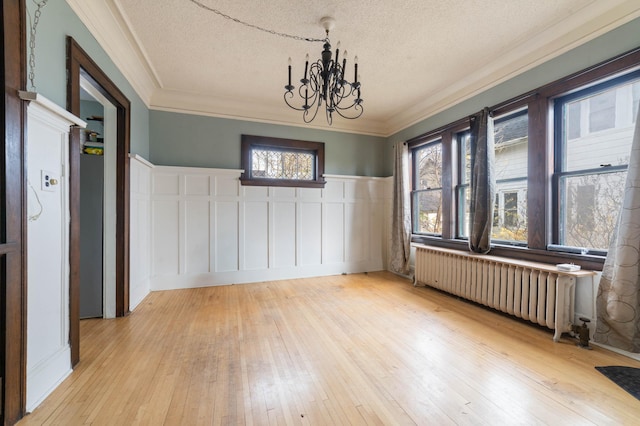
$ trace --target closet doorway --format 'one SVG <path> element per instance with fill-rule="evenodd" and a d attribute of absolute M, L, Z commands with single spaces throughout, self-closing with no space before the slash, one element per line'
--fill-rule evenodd
<path fill-rule="evenodd" d="M 80 80 L 80 117 L 88 123 L 81 139 L 82 143 L 82 152 L 80 156 L 80 288 L 79 292 L 80 302 L 80 318 L 115 318 L 115 188 L 117 115 L 115 106 L 89 81 L 81 75 Z"/>
<path fill-rule="evenodd" d="M 104 166 L 103 223 L 103 316 L 125 316 L 129 311 L 129 158 L 130 134 L 130 102 L 117 86 L 78 44 L 72 37 L 67 36 L 67 110 L 77 116 L 81 116 L 81 95 L 82 89 L 103 105 L 105 130 Z M 81 258 L 80 201 L 82 141 L 81 129 L 76 129 L 72 134 L 69 159 L 70 175 L 70 238 L 69 242 L 70 256 L 70 328 L 71 356 L 72 366 L 76 365 L 80 359 L 80 292 Z M 110 142 L 112 135 L 114 140 Z"/>

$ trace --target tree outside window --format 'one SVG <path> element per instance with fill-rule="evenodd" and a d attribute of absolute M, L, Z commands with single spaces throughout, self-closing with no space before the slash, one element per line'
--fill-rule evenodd
<path fill-rule="evenodd" d="M 413 197 L 414 219 L 414 233 L 425 234 L 442 234 L 442 142 L 439 140 L 413 150 L 413 156 L 415 175 L 414 173 Z"/>

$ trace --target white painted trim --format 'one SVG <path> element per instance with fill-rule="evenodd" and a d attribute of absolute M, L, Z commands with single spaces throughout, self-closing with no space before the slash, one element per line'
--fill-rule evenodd
<path fill-rule="evenodd" d="M 68 133 L 69 126 L 76 125 L 82 128 L 85 128 L 87 123 L 78 117 L 67 111 L 39 93 L 24 91 L 19 91 L 19 97 L 23 100 L 27 101 L 35 105 L 38 105 L 46 110 L 62 119 L 64 123 L 63 125 Z"/>
<path fill-rule="evenodd" d="M 590 343 L 594 345 L 611 351 L 622 355 L 631 358 L 635 360 L 640 361 L 640 354 L 636 353 L 629 352 L 615 347 L 603 344 L 597 342 L 591 341 Z"/>
<path fill-rule="evenodd" d="M 384 180 L 389 178 L 387 177 L 371 177 L 367 176 L 345 175 L 323 174 L 325 175 L 322 176 L 327 179 L 339 179 L 360 180 Z"/>
<path fill-rule="evenodd" d="M 207 175 L 211 174 L 236 175 L 239 177 L 244 171 L 243 169 L 232 169 L 210 168 L 196 167 L 176 166 L 172 166 L 154 165 L 154 173 L 160 173 L 164 172 L 173 173 L 205 174 Z"/>
<path fill-rule="evenodd" d="M 27 376 L 27 390 L 28 396 L 26 410 L 29 413 L 42 403 L 59 385 L 63 381 L 72 373 L 71 362 L 71 355 L 70 346 L 66 345 L 59 350 L 44 362 L 39 364 L 30 370 Z"/>
<path fill-rule="evenodd" d="M 115 175 L 117 160 L 116 156 L 117 146 L 117 109 L 90 81 L 80 76 L 80 86 L 103 106 L 104 116 L 104 156 L 103 223 L 103 318 L 116 318 L 116 269 L 115 250 L 116 240 L 115 236 L 116 218 L 116 173 Z"/>
<path fill-rule="evenodd" d="M 136 161 L 149 168 L 153 168 L 157 166 L 154 165 L 143 157 L 138 154 L 131 154 L 130 152 L 129 157 L 130 159 Z"/>
<path fill-rule="evenodd" d="M 342 120 L 336 119 L 331 126 L 324 120 L 316 120 L 311 123 L 304 123 L 300 112 L 292 110 L 280 104 L 258 104 L 235 98 L 226 98 L 210 96 L 204 96 L 200 94 L 179 92 L 163 89 L 159 89 L 154 91 L 149 108 L 154 110 L 220 118 L 308 128 L 338 132 L 352 133 L 384 137 L 387 133 L 384 127 L 384 121 L 374 117 L 368 118 L 366 113 L 357 120 Z"/>
<path fill-rule="evenodd" d="M 265 270 L 248 270 L 229 272 L 219 272 L 215 273 L 173 276 L 153 276 L 151 284 L 152 291 L 157 291 L 227 285 L 246 284 L 268 281 L 326 276 L 345 274 L 355 274 L 385 270 L 382 266 L 369 264 L 365 262 L 357 263 L 349 263 L 345 262 L 326 265 L 299 267 L 292 269 L 280 268 L 273 268 Z"/>
<path fill-rule="evenodd" d="M 21 98 L 30 102 L 27 109 L 27 156 L 25 160 L 29 174 L 28 178 L 30 188 L 36 195 L 37 203 L 45 214 L 29 223 L 26 231 L 29 240 L 28 251 L 28 296 L 26 361 L 27 365 L 26 408 L 31 411 L 71 372 L 71 360 L 69 342 L 69 185 L 69 127 L 74 124 L 84 127 L 86 123 L 37 93 L 21 92 Z M 49 191 L 40 187 L 40 172 L 49 169 L 60 183 Z M 43 345 L 38 337 L 47 323 L 52 327 L 47 334 L 52 338 Z M 29 199 L 27 203 L 30 211 L 33 200 Z"/>
<path fill-rule="evenodd" d="M 153 91 L 162 86 L 156 72 L 148 60 L 148 56 L 138 41 L 114 0 L 98 1 L 74 0 L 66 0 L 70 7 L 91 33 L 132 86 L 143 101 L 148 107 Z"/>

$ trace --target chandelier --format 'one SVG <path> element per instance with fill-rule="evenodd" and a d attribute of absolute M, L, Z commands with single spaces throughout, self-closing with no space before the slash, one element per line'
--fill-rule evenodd
<path fill-rule="evenodd" d="M 361 93 L 361 85 L 359 81 L 357 55 L 354 59 L 354 76 L 352 84 L 345 79 L 345 75 L 347 60 L 347 51 L 344 52 L 340 64 L 340 43 L 338 43 L 334 56 L 332 51 L 328 33 L 334 26 L 334 19 L 330 17 L 323 17 L 320 22 L 326 32 L 321 58 L 310 64 L 308 53 L 306 57 L 304 75 L 300 82 L 297 92 L 298 103 L 302 103 L 299 108 L 291 103 L 296 99 L 295 88 L 291 81 L 292 70 L 290 57 L 288 65 L 288 83 L 285 87 L 284 101 L 290 108 L 303 112 L 303 119 L 306 124 L 314 120 L 322 106 L 326 114 L 327 121 L 331 126 L 334 112 L 345 119 L 355 119 L 361 116 L 363 112 Z"/>

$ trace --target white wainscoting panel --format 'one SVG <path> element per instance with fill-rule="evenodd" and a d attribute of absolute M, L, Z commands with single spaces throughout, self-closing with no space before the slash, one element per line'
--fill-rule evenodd
<path fill-rule="evenodd" d="M 242 249 L 244 255 L 241 267 L 246 270 L 266 270 L 269 266 L 269 235 L 268 218 L 269 204 L 265 201 L 248 201 L 256 196 L 254 191 L 247 191 L 253 194 L 244 202 L 244 211 L 243 242 Z M 268 188 L 260 188 L 265 190 Z"/>
<path fill-rule="evenodd" d="M 240 201 L 216 201 L 212 220 L 215 224 L 215 230 L 211 238 L 210 244 L 214 249 L 214 255 L 215 261 L 212 270 L 216 272 L 234 272 L 239 270 L 239 215 Z"/>
<path fill-rule="evenodd" d="M 24 92 L 20 96 L 29 102 L 27 109 L 26 166 L 28 183 L 26 198 L 28 217 L 27 232 L 26 341 L 26 375 L 25 404 L 27 412 L 32 412 L 71 372 L 71 351 L 69 343 L 69 182 L 69 129 L 71 125 L 85 126 L 84 122 L 40 95 Z"/>
<path fill-rule="evenodd" d="M 129 308 L 132 312 L 150 292 L 151 262 L 151 179 L 153 165 L 138 155 L 130 155 L 130 295 Z"/>
<path fill-rule="evenodd" d="M 299 215 L 299 229 L 301 231 L 297 234 L 299 250 L 299 264 L 303 266 L 306 265 L 322 265 L 322 227 L 317 225 L 322 223 L 322 204 L 320 201 L 316 202 L 309 202 L 304 200 L 297 203 Z"/>
<path fill-rule="evenodd" d="M 184 257 L 185 263 L 185 272 L 189 274 L 198 273 L 207 273 L 210 269 L 210 216 L 210 201 L 197 199 L 195 200 L 191 199 L 185 201 L 184 205 L 185 209 L 185 240 L 184 245 L 186 253 Z"/>
<path fill-rule="evenodd" d="M 181 231 L 184 232 L 184 226 L 181 226 L 180 216 L 179 212 L 181 203 L 177 200 L 155 199 L 152 202 L 152 249 L 153 253 L 152 270 L 152 274 L 157 275 L 176 275 L 180 274 L 180 247 L 186 238 L 182 234 L 182 240 L 179 239 Z"/>
<path fill-rule="evenodd" d="M 271 215 L 272 221 L 271 229 L 274 231 L 272 240 L 273 244 L 270 248 L 270 252 L 273 253 L 271 268 L 296 267 L 297 251 L 296 236 L 297 224 L 296 203 L 293 201 L 277 201 L 272 203 L 272 213 Z"/>
<path fill-rule="evenodd" d="M 241 170 L 154 166 L 151 177 L 151 290 L 159 290 L 242 283 L 281 279 L 383 270 L 386 264 L 387 240 L 385 221 L 389 204 L 386 178 L 339 176 L 326 176 L 327 184 L 324 189 L 241 186 L 239 179 Z"/>

